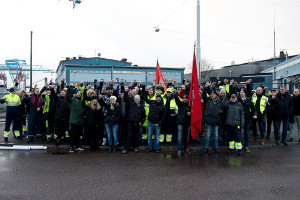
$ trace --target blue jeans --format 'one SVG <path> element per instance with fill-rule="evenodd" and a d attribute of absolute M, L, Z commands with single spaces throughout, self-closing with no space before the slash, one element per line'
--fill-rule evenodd
<path fill-rule="evenodd" d="M 275 140 L 278 141 L 280 140 L 280 131 L 281 121 L 275 120 L 275 131 L 274 129 L 275 135 Z M 287 137 L 287 133 L 288 123 L 289 119 L 284 120 L 282 121 L 283 123 L 282 139 L 282 141 L 286 141 Z"/>
<path fill-rule="evenodd" d="M 184 145 L 184 149 L 187 149 L 188 148 L 189 134 L 189 127 L 186 125 L 184 125 L 178 124 L 177 135 L 177 141 L 178 147 L 178 151 L 181 151 L 182 150 L 182 146 Z"/>
<path fill-rule="evenodd" d="M 111 125 L 111 126 L 107 124 L 105 124 L 106 132 L 107 130 L 108 142 L 109 146 L 112 146 L 112 135 L 114 139 L 114 146 L 117 146 L 118 144 L 118 125 Z"/>
<path fill-rule="evenodd" d="M 260 133 L 260 138 L 264 138 L 266 123 L 266 116 L 264 115 L 262 116 L 258 116 L 258 118 L 256 119 L 252 119 L 252 128 L 253 136 L 257 136 L 256 122 L 258 122 L 259 129 Z"/>
<path fill-rule="evenodd" d="M 152 150 L 152 135 L 154 131 L 155 133 L 155 142 L 154 146 L 155 150 L 159 150 L 159 139 L 161 127 L 151 123 L 150 121 L 148 124 L 148 150 Z"/>
<path fill-rule="evenodd" d="M 216 125 L 217 126 L 207 124 L 207 131 L 205 144 L 205 148 L 208 148 L 210 143 L 211 134 L 213 134 L 214 140 L 214 147 L 217 148 L 218 148 L 218 126 Z"/>
<path fill-rule="evenodd" d="M 249 145 L 249 129 L 250 125 L 249 124 L 249 119 L 248 122 L 247 121 L 244 125 L 244 147 L 248 147 Z"/>

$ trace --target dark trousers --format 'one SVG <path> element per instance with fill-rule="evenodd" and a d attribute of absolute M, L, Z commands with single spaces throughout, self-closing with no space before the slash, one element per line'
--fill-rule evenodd
<path fill-rule="evenodd" d="M 271 131 L 271 126 L 273 122 L 274 131 L 275 129 L 275 123 L 274 114 L 270 114 L 272 113 L 268 114 L 267 115 L 267 135 L 270 135 Z"/>
<path fill-rule="evenodd" d="M 99 134 L 100 134 L 99 130 L 99 126 L 97 125 L 90 125 L 92 126 L 87 126 L 87 135 L 89 143 L 89 149 L 92 151 L 98 150 L 99 148 Z"/>
<path fill-rule="evenodd" d="M 70 147 L 72 147 L 76 146 L 76 147 L 80 146 L 80 137 L 82 134 L 83 130 L 83 126 L 81 125 L 79 125 L 71 124 L 70 135 L 71 133 L 70 138 Z"/>
<path fill-rule="evenodd" d="M 289 120 L 288 118 L 282 121 L 283 125 L 282 136 L 282 141 L 286 141 L 287 137 L 287 131 Z M 275 122 L 275 140 L 278 141 L 280 140 L 280 131 L 281 121 L 277 120 Z"/>
<path fill-rule="evenodd" d="M 124 146 L 126 142 L 127 125 L 127 121 L 126 119 L 122 119 L 119 125 L 119 134 L 118 139 L 119 137 L 119 144 L 120 146 Z"/>
<path fill-rule="evenodd" d="M 138 141 L 140 129 L 140 125 L 138 123 L 128 122 L 127 129 L 128 131 L 127 132 L 126 143 L 124 148 L 125 150 L 129 150 L 129 149 L 131 145 L 135 148 L 136 147 L 138 147 Z"/>
<path fill-rule="evenodd" d="M 63 119 L 55 119 L 55 132 L 57 136 L 57 140 L 60 141 L 62 136 L 65 134 L 65 126 L 66 128 L 65 123 L 67 122 Z"/>
<path fill-rule="evenodd" d="M 29 115 L 29 119 L 28 134 L 27 134 L 29 139 L 32 139 L 32 136 L 33 138 L 35 134 L 37 137 L 41 136 L 42 114 L 43 113 L 37 112 L 33 112 L 35 113 L 30 113 Z"/>
<path fill-rule="evenodd" d="M 258 135 L 257 132 L 256 123 L 258 122 L 259 129 L 260 133 L 260 138 L 264 138 L 265 129 L 266 119 L 265 121 L 265 116 L 258 116 L 258 118 L 256 119 L 252 119 L 252 132 L 254 137 L 256 137 Z"/>
<path fill-rule="evenodd" d="M 18 131 L 19 131 L 20 126 L 19 123 L 19 118 L 18 114 L 6 114 L 6 120 L 5 127 L 4 131 L 10 131 L 10 127 L 12 122 L 13 122 L 13 130 Z"/>

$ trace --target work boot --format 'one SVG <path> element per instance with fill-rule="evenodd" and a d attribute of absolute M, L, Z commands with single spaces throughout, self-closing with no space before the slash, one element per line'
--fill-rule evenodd
<path fill-rule="evenodd" d="M 148 149 L 147 148 L 146 153 L 150 153 L 152 150 L 153 149 Z"/>
<path fill-rule="evenodd" d="M 109 148 L 108 152 L 111 153 L 113 150 L 112 146 L 109 146 Z"/>
<path fill-rule="evenodd" d="M 61 140 L 59 139 L 57 139 L 56 142 L 56 144 L 54 145 L 59 146 L 61 144 Z"/>
<path fill-rule="evenodd" d="M 257 141 L 257 136 L 253 136 L 251 139 L 252 142 Z"/>
<path fill-rule="evenodd" d="M 214 152 L 217 153 L 221 152 L 220 151 L 219 148 L 214 148 Z"/>
<path fill-rule="evenodd" d="M 228 154 L 232 154 L 233 152 L 233 150 L 231 149 L 229 149 L 225 152 Z"/>
<path fill-rule="evenodd" d="M 4 137 L 4 142 L 8 142 L 8 137 Z"/>
<path fill-rule="evenodd" d="M 245 147 L 244 150 L 245 152 L 250 153 L 250 149 L 247 147 Z"/>
<path fill-rule="evenodd" d="M 261 138 L 260 144 L 263 145 L 265 144 L 264 138 Z"/>
<path fill-rule="evenodd" d="M 204 148 L 203 153 L 208 153 L 209 151 L 209 149 L 208 148 Z"/>
<path fill-rule="evenodd" d="M 23 139 L 21 138 L 23 137 L 19 136 L 17 137 L 16 138 L 16 139 L 21 140 Z"/>

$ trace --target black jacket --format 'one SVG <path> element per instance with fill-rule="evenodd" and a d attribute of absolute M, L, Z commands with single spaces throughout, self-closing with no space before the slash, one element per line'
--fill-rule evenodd
<path fill-rule="evenodd" d="M 103 114 L 102 109 L 98 110 L 93 110 L 90 106 L 86 106 L 84 101 L 83 100 L 82 106 L 86 108 L 87 112 L 86 123 L 87 126 L 96 126 L 96 125 L 100 126 L 102 122 L 103 124 L 104 118 Z"/>
<path fill-rule="evenodd" d="M 175 95 L 174 95 L 176 103 L 178 107 L 178 113 L 176 117 L 176 120 L 177 124 L 184 125 L 190 125 L 190 116 L 187 114 L 190 110 L 188 102 L 187 104 L 182 101 L 179 99 L 177 94 Z"/>
<path fill-rule="evenodd" d="M 279 120 L 279 121 L 287 119 L 290 114 L 291 116 L 293 109 L 293 100 L 291 96 L 287 93 L 286 92 L 283 96 L 281 93 L 278 93 L 275 99 L 272 98 L 270 101 L 271 106 L 274 106 L 274 114 L 275 120 Z"/>
<path fill-rule="evenodd" d="M 296 96 L 298 97 L 294 96 L 293 97 L 293 108 L 292 115 L 295 116 L 300 116 L 300 95 Z"/>
<path fill-rule="evenodd" d="M 253 116 L 257 116 L 257 112 L 255 107 L 251 99 L 252 98 L 247 97 L 245 100 L 241 100 L 243 99 L 239 97 L 239 101 L 242 105 L 243 107 L 245 122 L 246 120 L 249 124 L 250 123 L 249 121 Z"/>
<path fill-rule="evenodd" d="M 66 99 L 58 95 L 55 95 L 54 89 L 51 89 L 51 95 L 54 96 L 55 106 L 55 115 L 54 119 L 57 120 L 68 120 L 70 112 L 70 107 L 69 103 Z"/>
<path fill-rule="evenodd" d="M 143 95 L 143 97 L 144 101 L 150 105 L 149 109 L 148 120 L 153 124 L 159 124 L 161 126 L 164 121 L 165 116 L 164 111 L 164 104 L 161 100 L 161 102 L 156 102 L 156 100 L 148 100 L 150 99 L 146 98 L 146 95 Z"/>
<path fill-rule="evenodd" d="M 105 122 L 107 124 L 111 126 L 113 125 L 117 125 L 119 122 L 121 118 L 121 110 L 119 105 L 117 105 L 117 103 L 111 106 L 111 105 L 104 102 L 103 99 L 100 99 L 99 101 L 100 105 L 106 108 L 106 112 L 104 116 Z"/>
<path fill-rule="evenodd" d="M 129 122 L 135 123 L 139 123 L 143 124 L 146 118 L 145 110 L 143 105 L 141 103 L 138 105 L 128 97 L 128 92 L 125 92 L 124 94 L 124 98 L 126 105 L 130 106 L 129 107 L 128 114 L 128 118 L 127 118 Z"/>

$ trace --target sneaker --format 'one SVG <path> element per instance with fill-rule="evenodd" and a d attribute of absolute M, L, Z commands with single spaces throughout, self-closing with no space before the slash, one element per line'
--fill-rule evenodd
<path fill-rule="evenodd" d="M 8 142 L 8 137 L 4 137 L 4 142 Z"/>
<path fill-rule="evenodd" d="M 217 153 L 221 152 L 220 151 L 219 148 L 214 148 L 214 152 Z"/>
<path fill-rule="evenodd" d="M 69 150 L 70 153 L 73 153 L 75 151 L 74 147 L 70 147 Z"/>
<path fill-rule="evenodd" d="M 134 150 L 135 153 L 139 152 L 139 151 L 138 147 L 135 147 Z"/>
<path fill-rule="evenodd" d="M 287 141 L 281 141 L 281 143 L 283 143 L 286 147 L 288 145 Z"/>
<path fill-rule="evenodd" d="M 279 140 L 276 140 L 276 144 L 279 145 L 280 145 L 280 144 Z"/>
<path fill-rule="evenodd" d="M 79 151 L 85 151 L 83 150 L 85 149 L 80 146 L 76 147 L 76 150 Z"/>
<path fill-rule="evenodd" d="M 268 141 L 270 137 L 269 133 L 266 137 L 266 138 Z"/>
<path fill-rule="evenodd" d="M 202 152 L 204 153 L 208 153 L 209 152 L 208 148 L 204 148 Z"/>
<path fill-rule="evenodd" d="M 293 138 L 291 138 L 288 140 L 286 141 L 293 142 Z"/>
<path fill-rule="evenodd" d="M 113 149 L 110 145 L 108 152 L 110 153 L 114 150 Z"/>
<path fill-rule="evenodd" d="M 160 150 L 155 150 L 156 153 L 160 153 Z"/>
<path fill-rule="evenodd" d="M 183 155 L 182 154 L 182 151 L 178 151 L 177 154 L 179 156 Z"/>
<path fill-rule="evenodd" d="M 148 149 L 147 148 L 146 153 L 148 153 L 152 151 L 152 149 Z"/>
<path fill-rule="evenodd" d="M 238 156 L 242 156 L 242 151 L 238 151 Z"/>
<path fill-rule="evenodd" d="M 122 154 L 126 154 L 128 151 L 124 149 L 123 151 L 122 149 Z"/>
<path fill-rule="evenodd" d="M 244 150 L 245 152 L 250 153 L 250 149 L 247 147 L 245 147 Z"/>

